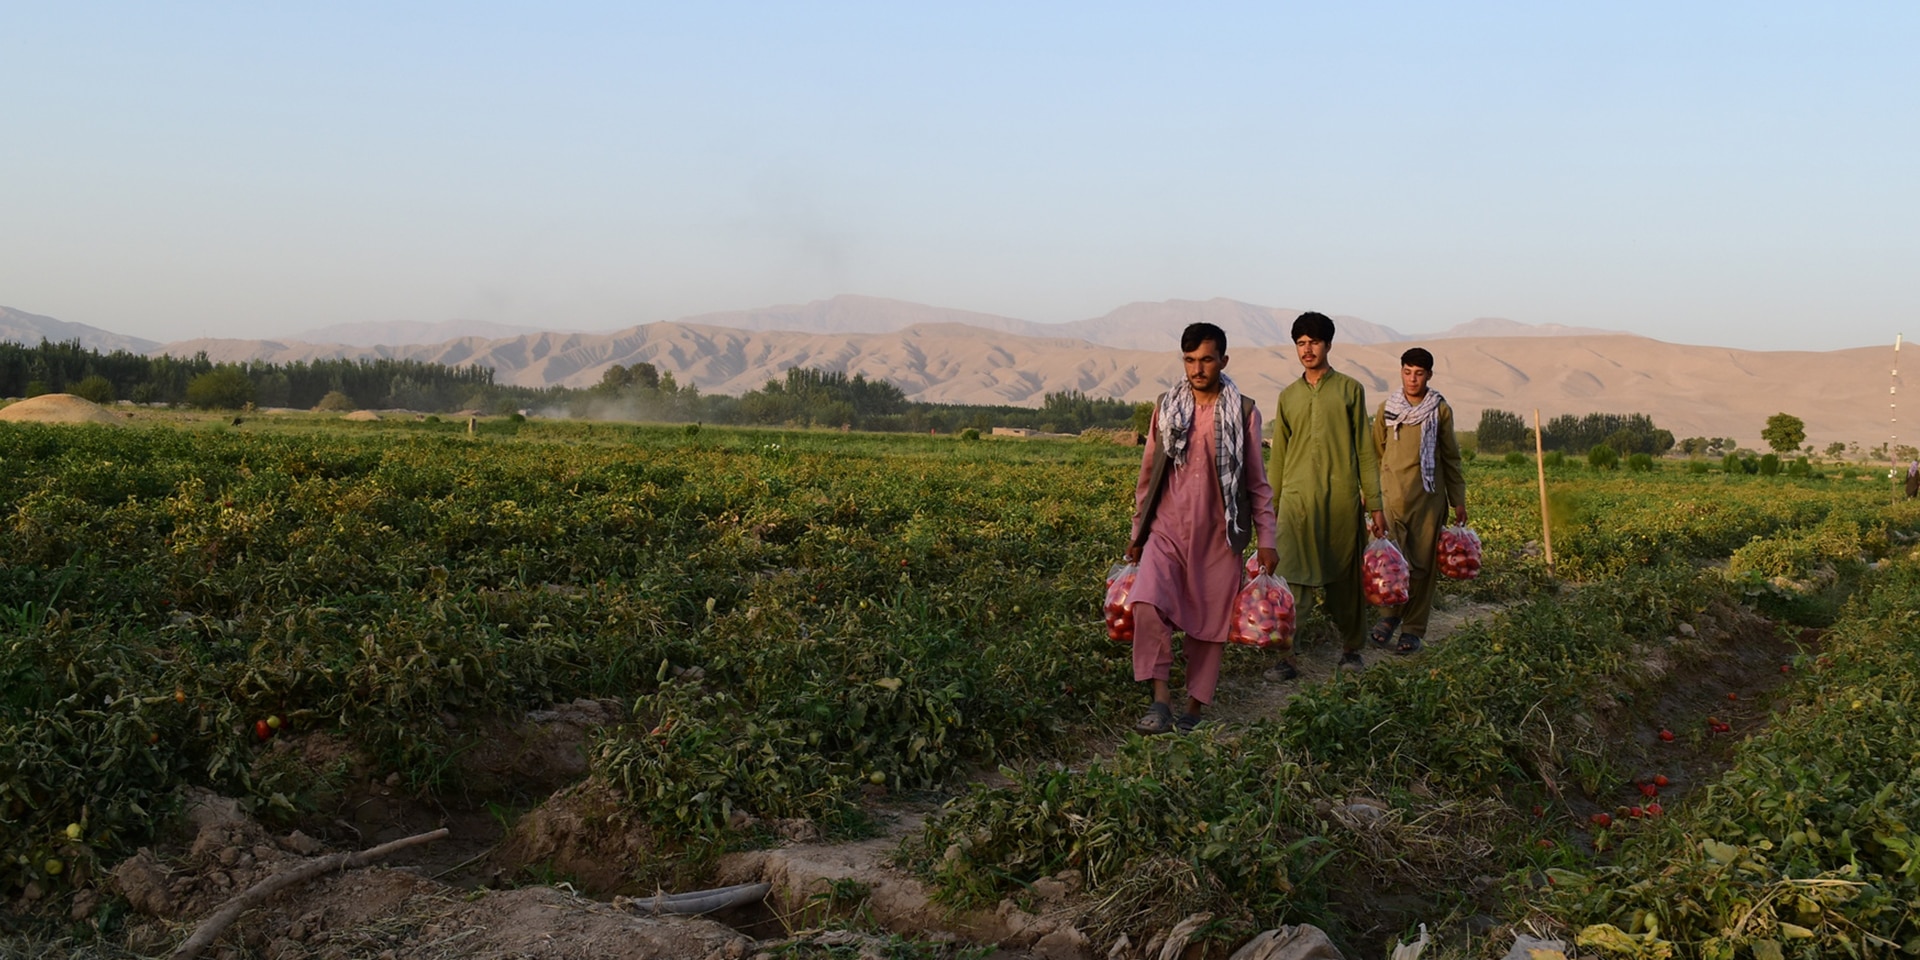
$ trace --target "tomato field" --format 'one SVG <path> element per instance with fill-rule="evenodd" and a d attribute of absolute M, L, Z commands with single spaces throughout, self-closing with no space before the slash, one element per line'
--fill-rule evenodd
<path fill-rule="evenodd" d="M 0 425 L 0 880 L 13 926 L 69 923 L 61 906 L 154 836 L 190 785 L 249 800 L 258 816 L 290 824 L 331 815 L 349 772 L 289 759 L 274 743 L 324 737 L 352 746 L 384 781 L 417 796 L 524 808 L 545 791 L 469 782 L 461 764 L 499 720 L 582 697 L 618 701 L 627 716 L 591 735 L 589 773 L 656 842 L 628 871 L 637 888 L 669 875 L 696 881 L 716 853 L 776 842 L 761 824 L 804 819 L 829 837 L 864 836 L 876 808 L 899 796 L 951 798 L 899 856 L 956 909 L 991 905 L 1063 870 L 1085 879 L 1090 933 L 1135 937 L 1207 910 L 1206 936 L 1225 944 L 1281 922 L 1312 922 L 1367 950 L 1426 921 L 1461 956 L 1501 953 L 1472 945 L 1529 921 L 1619 956 L 1867 956 L 1920 948 L 1914 721 L 1920 569 L 1911 555 L 1920 513 L 1874 481 L 1553 470 L 1554 567 L 1542 551 L 1532 468 L 1474 462 L 1467 477 L 1485 560 L 1479 579 L 1446 584 L 1443 597 L 1493 608 L 1423 654 L 1299 688 L 1275 716 L 1160 740 L 1120 734 L 1141 705 L 1126 650 L 1101 627 L 1102 579 L 1125 537 L 1138 450 L 1102 443 L 544 423 L 329 425 L 301 421 L 130 428 Z M 1251 682 L 1272 655 L 1235 648 L 1227 671 Z"/>

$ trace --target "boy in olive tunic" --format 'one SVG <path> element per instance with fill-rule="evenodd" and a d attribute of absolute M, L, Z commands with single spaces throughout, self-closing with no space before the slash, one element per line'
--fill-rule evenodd
<path fill-rule="evenodd" d="M 1434 359 L 1428 350 L 1415 346 L 1401 356 L 1401 389 L 1389 395 L 1372 421 L 1372 440 L 1378 456 L 1390 539 L 1400 548 L 1409 563 L 1411 575 L 1409 600 L 1405 604 L 1388 609 L 1369 635 L 1383 647 L 1391 642 L 1396 628 L 1401 631 L 1396 651 L 1406 655 L 1422 649 L 1436 585 L 1437 542 L 1451 504 L 1456 524 L 1467 523 L 1464 476 L 1451 407 L 1429 384 Z"/>
<path fill-rule="evenodd" d="M 1295 320 L 1291 331 L 1304 374 L 1279 394 L 1267 467 L 1277 514 L 1277 572 L 1295 587 L 1322 587 L 1322 603 L 1340 634 L 1343 646 L 1341 668 L 1362 669 L 1364 601 L 1361 582 L 1363 535 L 1370 528 L 1376 536 L 1384 533 L 1377 454 L 1368 434 L 1368 414 L 1364 389 L 1358 381 L 1331 368 L 1327 355 L 1336 330 L 1330 317 L 1309 311 Z M 1291 649 L 1279 665 L 1268 672 L 1268 679 L 1285 680 L 1297 677 L 1297 662 Z"/>

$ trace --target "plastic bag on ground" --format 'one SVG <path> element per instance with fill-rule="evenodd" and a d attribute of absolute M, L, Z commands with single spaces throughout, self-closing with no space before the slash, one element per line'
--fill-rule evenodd
<path fill-rule="evenodd" d="M 1294 597 L 1283 578 L 1263 573 L 1254 577 L 1243 586 L 1236 598 L 1230 626 L 1229 642 L 1262 648 L 1273 647 L 1283 650 L 1291 648 L 1296 625 Z"/>
<path fill-rule="evenodd" d="M 1122 563 L 1113 566 L 1106 576 L 1107 590 L 1104 603 L 1104 615 L 1109 639 L 1129 644 L 1133 641 L 1134 627 L 1131 605 L 1131 591 L 1138 574 L 1138 564 Z"/>
<path fill-rule="evenodd" d="M 1481 571 L 1482 543 L 1476 532 L 1466 525 L 1449 525 L 1442 530 L 1437 545 L 1437 565 L 1442 575 L 1450 579 L 1467 580 L 1476 578 Z"/>
<path fill-rule="evenodd" d="M 1383 538 L 1374 538 L 1363 553 L 1363 586 L 1366 602 L 1376 606 L 1395 606 L 1406 603 L 1410 595 L 1410 568 L 1403 554 L 1389 541 Z"/>

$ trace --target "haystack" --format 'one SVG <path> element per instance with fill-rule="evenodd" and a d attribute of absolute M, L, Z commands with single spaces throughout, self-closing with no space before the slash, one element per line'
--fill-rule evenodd
<path fill-rule="evenodd" d="M 379 414 L 371 410 L 361 409 L 343 415 L 341 419 L 348 421 L 363 422 L 374 421 L 378 421 L 382 418 Z"/>
<path fill-rule="evenodd" d="M 42 395 L 17 402 L 0 409 L 0 421 L 79 424 L 90 423 L 115 424 L 124 423 L 125 417 L 110 411 L 92 401 L 70 394 L 57 393 Z"/>

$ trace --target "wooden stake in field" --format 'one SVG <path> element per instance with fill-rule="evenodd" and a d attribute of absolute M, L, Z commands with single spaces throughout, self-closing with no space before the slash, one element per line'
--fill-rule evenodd
<path fill-rule="evenodd" d="M 1554 563 L 1551 539 L 1551 526 L 1547 490 L 1545 481 L 1543 445 L 1539 412 L 1535 407 L 1534 413 L 1536 448 L 1536 465 L 1537 469 L 1545 562 L 1550 576 L 1553 572 Z"/>
<path fill-rule="evenodd" d="M 1890 465 L 1890 478 L 1894 480 L 1894 491 L 1893 496 L 1896 503 L 1901 499 L 1903 487 L 1902 473 L 1899 469 L 1899 458 L 1896 450 L 1897 432 L 1897 388 L 1899 380 L 1898 369 L 1898 357 L 1904 334 L 1896 334 L 1893 363 L 1889 392 L 1890 398 L 1890 434 L 1887 446 Z"/>

